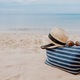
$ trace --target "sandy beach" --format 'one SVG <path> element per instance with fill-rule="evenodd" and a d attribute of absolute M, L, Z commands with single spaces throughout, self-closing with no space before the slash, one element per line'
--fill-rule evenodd
<path fill-rule="evenodd" d="M 44 63 L 46 59 L 46 51 L 41 49 L 40 47 L 43 43 L 43 41 L 46 35 L 44 33 L 44 35 L 39 33 L 39 34 L 34 33 L 30 33 L 22 32 L 24 33 L 12 32 L 1 32 L 0 35 L 0 80 L 80 80 L 80 75 L 73 75 L 69 73 L 63 71 L 54 67 L 51 67 L 47 65 Z"/>

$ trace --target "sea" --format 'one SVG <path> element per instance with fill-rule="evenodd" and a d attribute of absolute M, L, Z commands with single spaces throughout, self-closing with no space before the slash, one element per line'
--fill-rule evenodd
<path fill-rule="evenodd" d="M 34 32 L 39 31 L 37 32 L 41 31 L 39 32 L 45 32 L 46 31 L 47 32 L 54 27 L 58 27 L 66 30 L 71 32 L 80 33 L 80 14 L 46 14 L 48 13 L 44 14 L 38 14 L 40 13 L 34 14 L 10 14 L 6 13 L 8 14 L 0 14 L 0 29 L 1 31 L 6 30 L 14 30 L 25 31 L 23 30 L 28 31 L 26 30 L 30 31 L 28 30 L 33 30 Z"/>

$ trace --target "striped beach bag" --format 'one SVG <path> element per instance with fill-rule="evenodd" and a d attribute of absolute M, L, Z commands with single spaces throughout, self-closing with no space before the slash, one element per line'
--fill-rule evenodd
<path fill-rule="evenodd" d="M 50 49 L 46 49 L 46 52 L 47 58 L 45 62 L 47 65 L 54 66 L 61 69 L 70 73 L 75 74 L 75 75 L 80 73 L 80 46 L 75 46 L 71 47 L 65 47 L 63 48 L 59 47 L 61 48 Z"/>

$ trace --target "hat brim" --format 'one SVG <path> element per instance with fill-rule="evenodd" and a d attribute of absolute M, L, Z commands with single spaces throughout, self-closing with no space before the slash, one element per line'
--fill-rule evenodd
<path fill-rule="evenodd" d="M 57 44 L 52 41 L 47 37 L 49 36 L 45 36 L 45 39 L 43 43 L 44 43 L 43 47 L 49 44 L 55 44 L 52 46 L 48 46 L 44 49 L 51 49 L 61 47 L 62 45 Z"/>
<path fill-rule="evenodd" d="M 60 47 L 64 45 L 60 45 L 54 42 L 49 39 L 49 43 L 51 43 L 55 45 L 56 47 Z"/>

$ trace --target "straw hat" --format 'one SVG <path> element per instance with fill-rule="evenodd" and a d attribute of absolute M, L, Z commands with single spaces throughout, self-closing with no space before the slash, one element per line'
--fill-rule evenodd
<path fill-rule="evenodd" d="M 66 43 L 68 39 L 68 35 L 67 32 L 62 29 L 58 28 L 53 28 L 50 32 L 48 36 L 48 41 L 47 39 L 48 43 L 46 44 L 51 44 L 51 46 L 46 46 L 49 48 L 53 48 L 61 46 L 64 46 Z M 53 44 L 53 45 L 52 46 L 52 44 Z"/>

